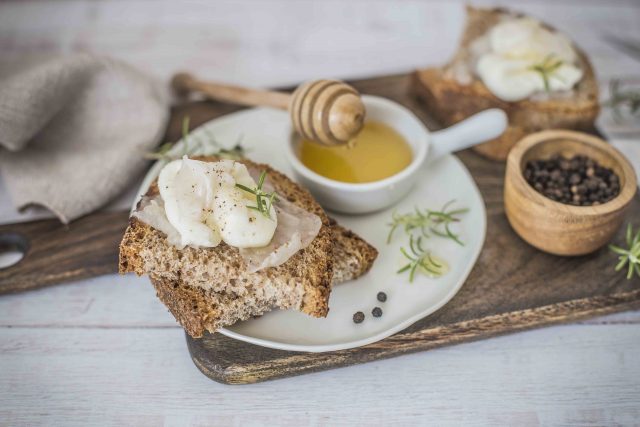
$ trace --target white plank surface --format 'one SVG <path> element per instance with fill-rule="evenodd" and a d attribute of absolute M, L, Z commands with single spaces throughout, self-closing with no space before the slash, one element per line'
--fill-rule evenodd
<path fill-rule="evenodd" d="M 2 403 L 0 418 L 12 425 L 33 425 L 34 420 L 45 424 L 85 425 L 89 423 L 123 425 L 256 425 L 269 424 L 302 425 L 376 425 L 380 422 L 405 426 L 429 421 L 436 424 L 587 425 L 631 425 L 639 419 L 638 380 L 640 373 L 640 331 L 637 326 L 586 325 L 559 327 L 536 331 L 305 376 L 246 386 L 227 386 L 211 382 L 198 372 L 187 355 L 182 331 L 176 328 L 106 329 L 0 329 L 0 359 L 5 377 L 0 384 Z"/>
<path fill-rule="evenodd" d="M 298 1 L 294 0 L 191 1 L 178 4 L 171 0 L 98 1 L 78 0 L 48 1 L 27 0 L 2 3 L 0 11 L 0 61 L 9 62 L 26 54 L 86 51 L 116 56 L 162 78 L 168 78 L 177 70 L 188 69 L 208 78 L 258 86 L 296 83 L 306 79 L 333 77 L 345 78 L 404 71 L 417 67 L 442 63 L 454 52 L 463 24 L 464 10 L 462 1 L 436 0 L 371 1 L 355 0 Z M 544 19 L 565 31 L 589 51 L 600 77 L 639 74 L 640 63 L 621 55 L 601 39 L 606 32 L 640 39 L 640 9 L 637 1 L 538 1 L 521 2 L 518 9 Z M 500 2 L 482 1 L 480 5 L 492 5 Z"/>
<path fill-rule="evenodd" d="M 190 361 L 181 329 L 158 301 L 144 278 L 109 276 L 27 293 L 0 297 L 0 425 L 365 425 L 458 424 L 488 425 L 640 425 L 640 312 L 626 313 L 347 368 L 251 386 L 223 386 L 202 376 Z M 460 1 L 331 1 L 318 2 L 287 0 L 194 2 L 152 1 L 27 0 L 0 3 L 0 65 L 26 55 L 86 51 L 117 56 L 166 80 L 174 71 L 185 68 L 208 78 L 258 86 L 289 84 L 315 77 L 355 77 L 403 71 L 444 61 L 453 51 L 462 25 L 463 7 Z M 601 40 L 605 31 L 640 40 L 640 4 L 636 1 L 528 0 L 518 7 L 565 30 L 590 54 L 600 79 L 640 75 L 640 63 L 624 56 Z M 27 218 L 14 211 L 0 181 L 0 223 Z M 127 206 L 131 196 L 125 196 L 116 206 Z"/>

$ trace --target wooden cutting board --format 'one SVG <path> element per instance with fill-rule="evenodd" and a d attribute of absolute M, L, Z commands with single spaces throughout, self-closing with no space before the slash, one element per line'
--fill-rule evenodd
<path fill-rule="evenodd" d="M 526 244 L 512 231 L 504 215 L 502 193 L 504 165 L 482 158 L 469 150 L 458 154 L 475 179 L 486 203 L 488 223 L 485 245 L 476 265 L 461 290 L 445 307 L 401 332 L 382 341 L 361 348 L 325 353 L 299 353 L 263 348 L 228 338 L 219 334 L 209 334 L 200 339 L 186 338 L 194 364 L 208 377 L 223 383 L 244 384 L 335 368 L 468 341 L 640 307 L 640 279 L 626 280 L 624 274 L 613 272 L 616 256 L 605 248 L 589 256 L 566 258 L 545 254 Z M 0 245 L 28 248 L 26 257 L 16 266 L 0 271 L 0 293 L 14 292 L 117 271 L 117 247 L 127 222 L 128 212 L 102 212 L 87 216 L 65 227 L 53 220 L 0 226 Z M 408 106 L 433 129 L 437 127 L 421 112 L 419 101 L 410 95 L 411 78 L 409 74 L 353 81 L 360 92 L 388 97 Z M 166 140 L 173 141 L 178 139 L 182 117 L 187 113 L 195 126 L 238 108 L 201 101 L 174 109 Z M 626 219 L 640 227 L 640 197 L 636 197 Z M 622 242 L 624 232 L 620 230 L 614 241 Z"/>

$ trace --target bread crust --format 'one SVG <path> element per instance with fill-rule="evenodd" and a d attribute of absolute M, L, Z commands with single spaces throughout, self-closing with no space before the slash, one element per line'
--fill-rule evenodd
<path fill-rule="evenodd" d="M 355 233 L 341 226 L 333 219 L 333 218 L 329 218 L 332 231 L 334 244 L 333 253 L 334 262 L 333 277 L 332 281 L 334 285 L 355 279 L 363 275 L 369 271 L 378 255 L 378 251 L 371 245 Z"/>
<path fill-rule="evenodd" d="M 240 161 L 249 167 L 267 171 L 268 179 L 280 196 L 300 207 L 319 216 L 322 222 L 319 233 L 308 247 L 298 252 L 282 265 L 251 273 L 247 272 L 238 249 L 222 243 L 214 248 L 195 248 L 189 247 L 179 250 L 168 243 L 164 234 L 134 217 L 130 221 L 120 245 L 119 273 L 133 272 L 139 275 L 149 274 L 158 296 L 189 334 L 195 337 L 200 336 L 206 330 L 212 332 L 219 328 L 276 308 L 295 308 L 314 317 L 325 317 L 329 311 L 328 302 L 334 275 L 334 263 L 340 268 L 337 280 L 350 280 L 368 271 L 377 255 L 377 251 L 362 239 L 330 220 L 322 208 L 308 192 L 284 175 L 268 166 L 244 159 Z M 150 186 L 146 196 L 158 195 L 157 183 Z M 336 263 L 333 252 L 336 246 L 343 256 Z M 216 157 L 193 157 L 205 161 L 217 161 Z"/>
<path fill-rule="evenodd" d="M 229 325 L 238 320 L 243 320 L 263 314 L 272 308 L 267 304 L 243 313 L 234 310 L 234 318 L 227 322 L 224 317 L 230 305 L 245 306 L 251 297 L 247 295 L 225 294 L 213 294 L 197 287 L 186 285 L 180 281 L 172 281 L 150 275 L 150 280 L 156 291 L 157 296 L 165 305 L 189 335 L 195 338 L 201 337 L 205 331 L 214 332 L 220 327 Z M 334 242 L 334 266 L 333 285 L 346 281 L 355 279 L 369 271 L 378 254 L 376 249 L 354 233 L 337 224 L 334 219 L 330 219 Z M 216 310 L 223 305 L 224 310 Z M 213 299 L 217 304 L 211 304 Z"/>
<path fill-rule="evenodd" d="M 449 64 L 441 68 L 432 68 L 415 71 L 411 77 L 411 87 L 413 92 L 423 103 L 430 115 L 445 126 L 450 126 L 476 113 L 489 108 L 500 108 L 506 112 L 509 120 L 508 128 L 500 137 L 474 147 L 477 152 L 495 160 L 504 160 L 513 145 L 527 134 L 545 129 L 560 128 L 591 131 L 599 111 L 598 92 L 597 82 L 590 62 L 583 51 L 574 45 L 584 71 L 584 76 L 573 90 L 573 96 L 565 97 L 558 96 L 547 99 L 527 99 L 515 102 L 507 102 L 497 98 L 478 78 L 473 77 L 469 84 L 462 84 L 454 78 L 450 70 L 457 62 L 465 60 L 471 43 L 486 32 L 499 21 L 500 17 L 508 13 L 503 9 L 479 9 L 468 6 L 466 27 L 457 53 Z"/>

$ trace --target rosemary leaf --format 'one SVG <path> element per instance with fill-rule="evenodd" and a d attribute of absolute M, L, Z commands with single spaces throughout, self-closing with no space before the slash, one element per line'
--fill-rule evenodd
<path fill-rule="evenodd" d="M 278 200 L 275 192 L 267 193 L 262 189 L 266 176 L 266 171 L 262 171 L 257 184 L 256 188 L 252 189 L 236 182 L 236 187 L 251 194 L 255 195 L 256 199 L 256 206 L 247 206 L 248 209 L 259 211 L 264 216 L 272 220 L 270 213 L 273 202 Z"/>
<path fill-rule="evenodd" d="M 409 243 L 409 252 L 403 247 L 399 248 L 402 255 L 410 261 L 396 272 L 399 274 L 409 271 L 409 282 L 412 283 L 417 272 L 421 271 L 433 277 L 439 277 L 445 273 L 445 267 L 443 263 L 437 261 L 430 251 L 424 249 L 422 243 L 422 236 L 415 239 L 410 234 Z"/>
<path fill-rule="evenodd" d="M 405 214 L 392 213 L 392 221 L 389 225 L 390 229 L 387 239 L 387 243 L 391 242 L 395 231 L 400 227 L 404 228 L 405 233 L 410 235 L 415 231 L 420 231 L 425 238 L 429 237 L 427 230 L 438 236 L 450 239 L 463 246 L 464 246 L 458 235 L 452 232 L 449 225 L 460 221 L 459 215 L 466 213 L 468 209 L 462 208 L 451 210 L 447 210 L 456 200 L 451 200 L 445 204 L 440 211 L 428 210 L 430 209 L 421 210 L 416 207 L 413 212 Z"/>
<path fill-rule="evenodd" d="M 627 263 L 629 258 L 622 256 L 618 258 L 620 260 L 618 264 L 616 265 L 615 270 L 616 271 L 620 271 Z"/>
<path fill-rule="evenodd" d="M 230 149 L 222 148 L 208 129 L 204 129 L 203 133 L 205 137 L 196 138 L 189 132 L 190 124 L 190 120 L 189 116 L 185 116 L 182 123 L 182 153 L 169 154 L 175 143 L 163 143 L 156 151 L 144 154 L 144 158 L 155 160 L 162 160 L 171 161 L 182 157 L 185 155 L 189 156 L 194 155 L 213 155 L 228 159 L 237 160 L 244 158 L 245 154 L 245 149 L 241 146 L 242 134 L 238 139 L 234 147 Z"/>
<path fill-rule="evenodd" d="M 252 194 L 256 194 L 256 192 L 255 190 L 238 183 L 237 182 L 236 187 L 237 187 L 243 190 Z"/>
<path fill-rule="evenodd" d="M 458 235 L 451 230 L 450 224 L 460 221 L 459 215 L 469 212 L 467 208 L 449 209 L 456 200 L 451 200 L 443 205 L 440 211 L 436 211 L 427 209 L 421 210 L 416 206 L 412 212 L 401 214 L 394 211 L 392 215 L 392 221 L 389 225 L 390 229 L 386 243 L 390 243 L 396 230 L 402 228 L 409 237 L 408 249 L 401 247 L 400 252 L 409 262 L 398 270 L 398 274 L 409 271 L 409 282 L 413 282 L 416 274 L 420 271 L 432 277 L 438 277 L 444 274 L 447 268 L 444 262 L 438 260 L 431 252 L 423 247 L 423 238 L 429 238 L 430 233 L 436 236 L 450 239 L 460 245 L 464 246 Z M 420 232 L 420 236 L 415 237 L 416 232 Z"/>
<path fill-rule="evenodd" d="M 411 264 L 408 264 L 406 265 L 397 271 L 398 274 L 402 273 L 406 271 L 411 268 Z"/>
<path fill-rule="evenodd" d="M 538 64 L 533 65 L 529 67 L 529 70 L 539 73 L 543 81 L 546 93 L 551 91 L 550 83 L 550 78 L 564 63 L 564 61 L 560 59 L 554 60 L 554 54 L 550 54 L 545 57 L 543 61 Z"/>
<path fill-rule="evenodd" d="M 621 271 L 626 265 L 627 269 L 627 273 L 626 277 L 630 280 L 633 276 L 635 272 L 639 278 L 640 276 L 640 227 L 634 236 L 632 225 L 629 223 L 626 231 L 625 240 L 628 247 L 627 249 L 614 245 L 609 245 L 610 250 L 619 255 L 618 258 L 618 262 L 615 267 L 615 271 Z"/>

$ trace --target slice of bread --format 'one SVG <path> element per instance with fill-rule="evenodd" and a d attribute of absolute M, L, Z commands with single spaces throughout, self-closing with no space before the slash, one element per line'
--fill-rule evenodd
<path fill-rule="evenodd" d="M 282 265 L 248 273 L 238 250 L 223 243 L 214 248 L 200 248 L 186 247 L 180 250 L 169 244 L 164 234 L 134 217 L 130 221 L 120 246 L 120 273 L 134 272 L 139 275 L 149 274 L 158 296 L 190 335 L 198 337 L 206 330 L 212 332 L 221 327 L 262 314 L 274 308 L 294 308 L 315 317 L 325 317 L 328 311 L 328 301 L 332 283 L 353 279 L 369 270 L 378 252 L 362 239 L 329 219 L 320 206 L 308 192 L 269 166 L 241 160 L 249 167 L 267 171 L 269 181 L 278 194 L 298 206 L 319 216 L 323 222 L 319 233 L 308 247 L 298 252 Z M 159 194 L 155 182 L 146 193 L 151 197 Z M 216 161 L 216 157 L 198 158 L 204 161 Z"/>
<path fill-rule="evenodd" d="M 570 93 L 559 93 L 546 96 L 535 96 L 518 102 L 506 102 L 496 97 L 473 73 L 469 72 L 468 81 L 460 82 L 460 69 L 470 56 L 471 44 L 507 16 L 521 16 L 502 9 L 480 9 L 467 6 L 467 20 L 465 30 L 458 51 L 450 63 L 441 68 L 430 68 L 414 72 L 411 79 L 411 89 L 423 103 L 429 114 L 444 126 L 450 126 L 480 111 L 490 108 L 501 108 L 507 113 L 509 120 L 509 127 L 500 137 L 475 147 L 476 151 L 492 159 L 504 160 L 513 145 L 527 134 L 544 129 L 558 128 L 593 131 L 595 120 L 599 111 L 598 88 L 592 67 L 586 55 L 579 48 L 575 47 L 584 76 Z"/>
<path fill-rule="evenodd" d="M 275 307 L 283 309 L 290 308 L 298 308 L 302 302 L 302 294 L 296 285 L 285 281 L 275 280 L 262 286 L 251 286 L 245 293 L 217 292 L 186 284 L 181 280 L 168 280 L 151 274 L 150 278 L 159 298 L 188 333 L 195 338 L 201 337 L 205 331 L 214 332 L 221 327 L 231 325 L 240 320 L 244 320 L 264 314 Z M 370 245 L 350 231 L 336 224 L 332 228 L 334 244 L 333 284 L 355 279 L 368 271 L 377 255 L 377 251 Z"/>

